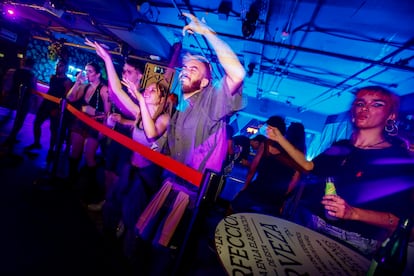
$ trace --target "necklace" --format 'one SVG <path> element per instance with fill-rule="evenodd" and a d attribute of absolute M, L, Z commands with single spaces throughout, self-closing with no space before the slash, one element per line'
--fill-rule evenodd
<path fill-rule="evenodd" d="M 85 101 L 89 104 L 97 88 L 100 83 L 100 82 L 96 83 L 91 83 L 86 92 L 85 99 Z"/>
<path fill-rule="evenodd" d="M 357 146 L 355 145 L 356 147 L 363 148 L 372 148 L 377 146 L 381 144 L 387 142 L 384 140 L 380 140 L 379 142 L 372 144 L 364 146 Z"/>

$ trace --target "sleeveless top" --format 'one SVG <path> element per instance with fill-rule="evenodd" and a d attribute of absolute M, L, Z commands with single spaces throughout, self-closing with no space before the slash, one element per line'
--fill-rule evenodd
<path fill-rule="evenodd" d="M 258 176 L 248 185 L 247 190 L 254 196 L 258 196 L 261 202 L 268 203 L 281 204 L 285 197 L 290 182 L 296 170 L 289 161 L 287 157 L 283 153 L 277 154 L 271 154 L 265 151 L 258 164 L 256 172 Z"/>
<path fill-rule="evenodd" d="M 86 94 L 87 89 L 89 88 L 90 84 L 89 84 L 85 86 L 83 95 L 81 99 L 81 106 L 84 105 L 88 105 L 96 109 L 96 114 L 101 113 L 105 113 L 103 101 L 101 96 L 100 95 L 100 91 L 103 86 L 103 85 L 101 82 L 96 88 L 92 96 L 91 97 L 89 102 L 86 102 L 85 96 Z"/>
<path fill-rule="evenodd" d="M 132 136 L 133 140 L 155 151 L 160 152 L 166 140 L 166 136 L 164 135 L 155 140 L 148 140 L 143 129 L 136 127 L 134 127 L 132 134 Z M 136 152 L 134 152 L 132 156 L 131 161 L 132 165 L 137 166 L 135 167 L 141 168 L 146 167 L 152 164 L 153 163 L 140 154 Z"/>
<path fill-rule="evenodd" d="M 52 75 L 50 79 L 49 86 L 48 94 L 56 97 L 61 98 L 65 97 L 66 91 L 65 82 L 69 80 L 70 82 L 70 79 L 66 77 L 57 77 L 56 75 Z M 43 104 L 48 106 L 50 108 L 58 108 L 58 106 L 56 103 L 46 100 L 47 101 L 43 101 Z"/>

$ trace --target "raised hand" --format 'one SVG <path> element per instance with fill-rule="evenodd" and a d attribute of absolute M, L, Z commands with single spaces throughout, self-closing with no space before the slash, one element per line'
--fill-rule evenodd
<path fill-rule="evenodd" d="M 191 20 L 191 22 L 185 26 L 183 28 L 182 34 L 184 37 L 187 31 L 190 34 L 198 33 L 204 35 L 211 33 L 215 33 L 214 32 L 211 28 L 207 26 L 205 21 L 204 18 L 200 21 L 198 18 L 191 14 L 187 13 L 183 13 L 182 15 L 185 16 Z"/>
<path fill-rule="evenodd" d="M 124 79 L 120 82 L 127 87 L 129 94 L 133 96 L 133 97 L 139 101 L 140 101 L 144 100 L 143 96 L 138 90 L 135 84 L 127 79 L 126 78 L 122 78 Z"/>
<path fill-rule="evenodd" d="M 88 38 L 85 38 L 85 44 L 95 49 L 97 54 L 105 61 L 111 58 L 108 52 L 104 47 L 104 46 L 100 44 L 95 41 L 95 42 L 90 41 Z"/>
<path fill-rule="evenodd" d="M 283 136 L 279 129 L 275 127 L 269 126 L 267 126 L 266 130 L 266 134 L 267 138 L 268 138 L 274 141 L 279 142 L 282 137 L 283 139 Z"/>
<path fill-rule="evenodd" d="M 76 77 L 76 83 L 78 84 L 82 84 L 86 82 L 87 80 L 84 72 L 82 71 L 78 73 Z"/>

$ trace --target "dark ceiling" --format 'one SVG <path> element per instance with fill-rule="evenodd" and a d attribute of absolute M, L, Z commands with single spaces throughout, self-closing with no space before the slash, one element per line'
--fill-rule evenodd
<path fill-rule="evenodd" d="M 215 57 L 209 46 L 200 35 L 182 37 L 181 29 L 186 23 L 184 18 L 179 15 L 183 12 L 190 12 L 205 20 L 236 52 L 249 74 L 245 82 L 244 92 L 252 98 L 249 104 L 260 105 L 248 110 L 252 113 L 264 109 L 259 106 L 266 103 L 270 113 L 278 113 L 277 106 L 290 111 L 290 116 L 299 119 L 310 112 L 326 116 L 347 111 L 355 88 L 368 85 L 381 85 L 391 89 L 401 96 L 414 93 L 414 6 L 412 0 L 329 0 L 325 1 L 259 0 L 214 0 L 210 1 L 190 0 L 137 1 L 123 0 L 53 0 L 54 7 L 47 1 L 6 1 L 3 5 L 3 11 L 8 7 L 16 7 L 15 21 L 22 20 L 29 23 L 33 35 L 58 38 L 63 37 L 70 43 L 83 45 L 84 36 L 105 43 L 113 51 L 124 54 L 128 53 L 148 59 L 155 58 L 167 64 L 173 52 L 172 46 L 181 41 L 183 51 L 199 52 L 214 61 Z M 218 67 L 214 66 L 216 78 L 222 73 Z"/>

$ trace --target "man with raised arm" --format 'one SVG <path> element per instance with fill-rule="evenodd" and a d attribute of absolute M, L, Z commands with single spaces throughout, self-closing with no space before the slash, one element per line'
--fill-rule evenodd
<path fill-rule="evenodd" d="M 176 160 L 201 172 L 207 168 L 220 173 L 227 150 L 226 127 L 226 118 L 242 108 L 242 86 L 245 75 L 245 70 L 236 55 L 228 45 L 218 37 L 216 33 L 201 20 L 190 14 L 183 13 L 184 16 L 190 19 L 190 23 L 183 28 L 183 34 L 199 34 L 204 36 L 215 51 L 219 61 L 224 70 L 225 74 L 217 84 L 213 86 L 212 71 L 210 63 L 205 57 L 199 55 L 185 54 L 182 63 L 182 69 L 179 75 L 179 80 L 181 88 L 177 110 L 172 118 L 168 133 L 168 145 L 164 152 Z M 134 102 L 133 103 L 125 93 L 113 93 L 125 112 L 137 117 L 139 110 Z M 120 90 L 121 83 L 116 79 L 113 66 L 107 67 L 110 85 L 114 91 Z M 110 57 L 98 42 L 87 41 L 87 44 L 95 48 L 100 56 L 105 60 Z"/>
<path fill-rule="evenodd" d="M 227 150 L 226 127 L 226 118 L 242 108 L 242 86 L 245 75 L 244 68 L 231 48 L 217 36 L 215 32 L 202 21 L 190 14 L 182 13 L 192 21 L 183 28 L 183 36 L 187 32 L 191 34 L 196 33 L 203 35 L 215 51 L 219 61 L 224 70 L 225 74 L 219 83 L 212 85 L 212 69 L 209 61 L 202 56 L 186 54 L 183 59 L 182 70 L 179 75 L 179 81 L 181 85 L 181 93 L 177 110 L 172 119 L 170 128 L 168 132 L 168 147 L 171 157 L 203 173 L 207 168 L 220 173 Z"/>

